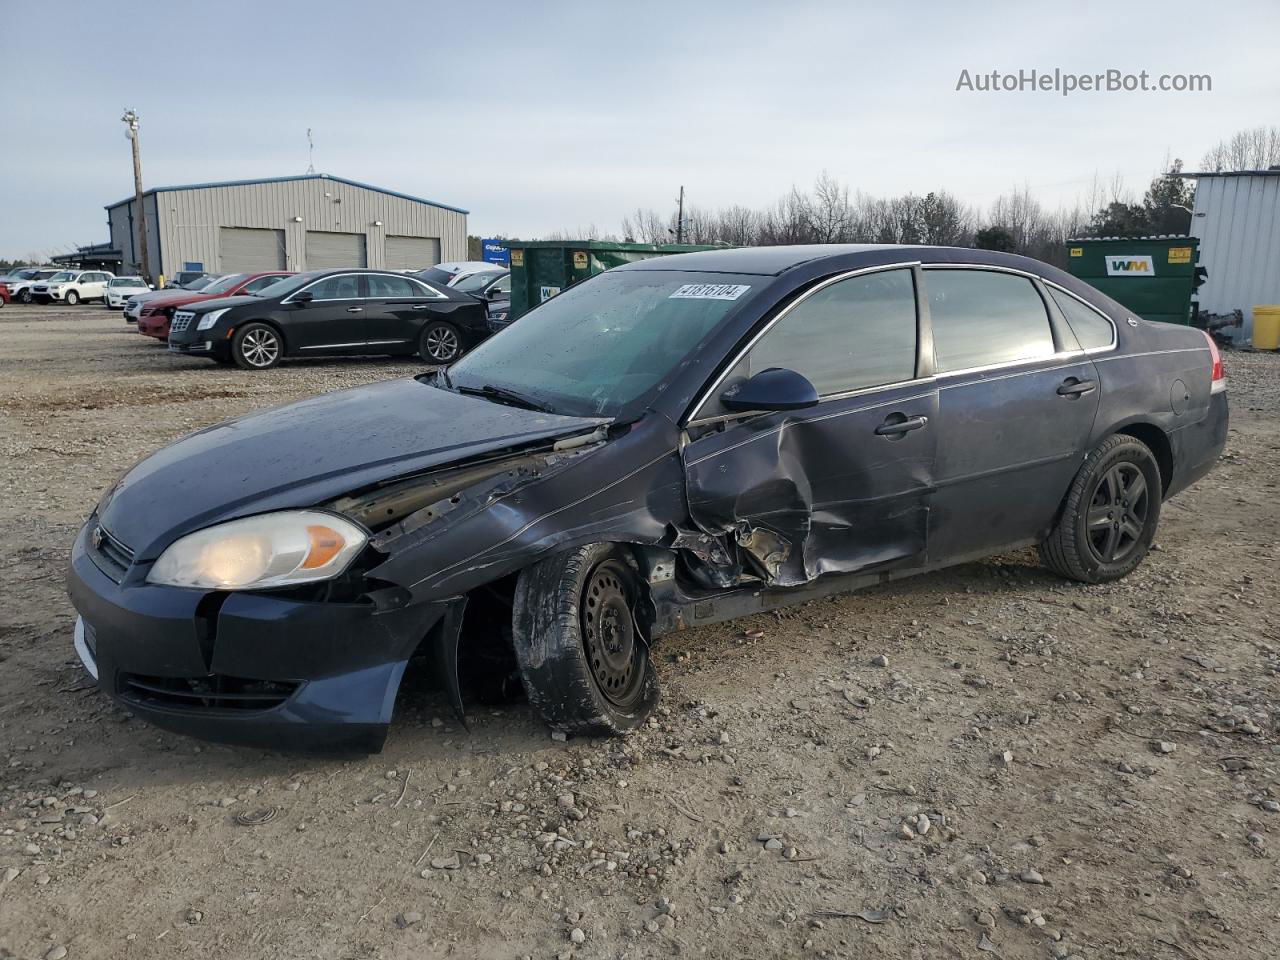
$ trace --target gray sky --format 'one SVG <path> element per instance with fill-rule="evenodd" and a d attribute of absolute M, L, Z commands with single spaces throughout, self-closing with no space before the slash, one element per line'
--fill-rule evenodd
<path fill-rule="evenodd" d="M 125 105 L 140 112 L 146 186 L 299 174 L 307 168 L 306 128 L 315 130 L 317 170 L 468 208 L 471 233 L 531 236 L 593 224 L 606 233 L 638 206 L 669 212 L 680 183 L 697 206 L 768 205 L 795 183 L 807 187 L 823 169 L 856 189 L 880 196 L 945 188 L 969 204 L 984 205 L 1012 187 L 1026 185 L 1051 208 L 1083 194 L 1094 176 L 1123 175 L 1137 193 L 1171 154 L 1194 168 L 1207 148 L 1241 128 L 1280 122 L 1280 72 L 1275 69 L 1280 3 L 1076 2 L 1065 4 L 916 2 L 887 5 L 789 2 L 569 3 L 230 2 L 204 7 L 146 2 L 108 9 L 74 1 L 59 6 L 54 42 L 35 7 L 20 8 L 40 42 L 7 42 L 0 70 L 8 100 L 0 163 L 0 257 L 44 253 L 108 239 L 103 206 L 133 193 L 129 152 L 119 118 Z M 1056 68 L 1081 74 L 1107 70 L 1212 75 L 1212 93 L 957 93 L 959 74 Z"/>

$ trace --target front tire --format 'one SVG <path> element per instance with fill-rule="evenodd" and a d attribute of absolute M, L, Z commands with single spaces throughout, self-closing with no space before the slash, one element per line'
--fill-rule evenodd
<path fill-rule="evenodd" d="M 243 369 L 256 371 L 269 369 L 278 365 L 284 352 L 284 345 L 280 333 L 269 325 L 261 323 L 250 323 L 240 328 L 232 339 L 232 357 L 236 365 Z"/>
<path fill-rule="evenodd" d="M 65 303 L 69 306 L 76 306 L 80 301 L 80 296 L 76 291 L 72 290 L 65 295 Z"/>
<path fill-rule="evenodd" d="M 558 554 L 523 571 L 518 578 L 513 607 L 513 643 L 519 670 L 529 700 L 554 730 L 581 735 L 622 735 L 636 728 L 655 707 L 661 694 L 646 639 L 638 626 L 637 611 L 643 588 L 634 562 L 621 546 L 598 542 Z"/>
<path fill-rule="evenodd" d="M 29 289 L 24 289 L 18 294 L 17 298 L 20 303 L 24 305 L 30 305 L 33 300 L 33 296 Z"/>
<path fill-rule="evenodd" d="M 1149 447 L 1132 436 L 1120 434 L 1107 438 L 1087 456 L 1069 490 L 1058 523 L 1038 548 L 1042 563 L 1063 577 L 1093 584 L 1114 581 L 1132 572 L 1144 559 L 1156 534 L 1163 490 L 1158 465 Z"/>
<path fill-rule="evenodd" d="M 457 328 L 452 324 L 445 321 L 432 321 L 425 326 L 420 335 L 418 353 L 421 359 L 430 364 L 447 365 L 455 361 L 462 353 L 461 337 Z"/>

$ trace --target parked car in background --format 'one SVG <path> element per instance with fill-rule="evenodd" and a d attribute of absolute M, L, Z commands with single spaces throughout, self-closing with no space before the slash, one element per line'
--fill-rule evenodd
<path fill-rule="evenodd" d="M 177 271 L 168 281 L 166 287 L 186 287 L 191 283 L 204 277 L 211 276 L 208 272 L 202 270 L 192 271 L 182 270 L 184 271 Z"/>
<path fill-rule="evenodd" d="M 59 272 L 30 286 L 32 297 L 36 302 L 63 302 L 69 305 L 75 305 L 83 301 L 105 299 L 107 284 L 114 274 L 106 271 L 81 271 L 73 270 Z"/>
<path fill-rule="evenodd" d="M 188 281 L 183 287 L 171 286 L 130 297 L 124 307 L 124 318 L 126 322 L 131 323 L 136 322 L 145 303 L 154 298 L 172 295 L 180 290 L 195 291 L 201 290 L 218 279 L 218 275 L 206 274 Z"/>
<path fill-rule="evenodd" d="M 0 307 L 7 305 L 10 301 L 10 296 L 7 287 L 2 283 L 0 283 Z"/>
<path fill-rule="evenodd" d="M 264 370 L 275 366 L 285 357 L 417 354 L 429 363 L 448 364 L 489 335 L 485 307 L 472 296 L 396 273 L 361 269 L 315 271 L 294 275 L 250 295 L 192 303 L 174 312 L 169 335 L 170 351 L 205 357 L 251 370 Z"/>
<path fill-rule="evenodd" d="M 11 300 L 24 304 L 33 302 L 32 286 L 62 272 L 54 268 L 33 268 L 18 270 L 11 274 L 2 281 L 8 293 Z"/>
<path fill-rule="evenodd" d="M 136 295 L 148 292 L 152 287 L 142 278 L 138 276 L 125 276 L 121 277 L 113 277 L 108 283 L 104 300 L 107 310 L 122 309 L 129 298 Z"/>
<path fill-rule="evenodd" d="M 483 261 L 462 261 L 441 263 L 417 272 L 412 275 L 427 282 L 439 285 L 452 286 L 463 279 L 477 273 L 492 272 L 503 269 L 495 264 Z"/>
<path fill-rule="evenodd" d="M 490 331 L 495 332 L 507 326 L 510 307 L 511 289 L 511 278 L 509 270 L 502 269 L 497 271 L 476 273 L 461 279 L 452 288 L 473 295 L 485 302 L 487 308 Z"/>
<path fill-rule="evenodd" d="M 133 713 L 172 730 L 276 748 L 380 749 L 409 657 L 421 652 L 461 713 L 460 658 L 518 675 L 532 705 L 555 730 L 580 735 L 621 734 L 641 726 L 660 700 L 652 643 L 663 635 L 1038 544 L 1042 562 L 1061 577 L 1089 584 L 1116 582 L 1142 564 L 1155 536 L 1163 502 L 1210 472 L 1227 441 L 1228 407 L 1222 360 L 1206 333 L 1189 327 L 1149 322 L 1060 269 L 1023 257 L 991 251 L 923 246 L 817 245 L 697 252 L 625 264 L 568 288 L 446 370 L 324 395 L 204 429 L 139 463 L 104 495 L 74 541 L 68 586 L 78 614 L 74 645 L 91 676 Z M 275 299 L 301 328 L 326 296 L 342 312 L 374 277 L 348 272 L 283 281 Z M 223 344 L 227 333 L 212 316 L 204 336 Z M 242 347 L 261 322 L 233 329 Z"/>
<path fill-rule="evenodd" d="M 175 310 L 187 305 L 210 299 L 254 293 L 292 274 L 286 270 L 257 273 L 239 273 L 222 276 L 198 290 L 165 290 L 165 295 L 145 301 L 141 306 L 137 321 L 138 332 L 161 340 L 168 340 L 171 320 Z"/>

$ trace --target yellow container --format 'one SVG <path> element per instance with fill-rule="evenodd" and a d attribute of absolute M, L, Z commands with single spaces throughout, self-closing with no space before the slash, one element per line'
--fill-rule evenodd
<path fill-rule="evenodd" d="M 1253 320 L 1252 347 L 1257 350 L 1275 350 L 1280 349 L 1280 305 L 1256 305 L 1253 310 Z"/>

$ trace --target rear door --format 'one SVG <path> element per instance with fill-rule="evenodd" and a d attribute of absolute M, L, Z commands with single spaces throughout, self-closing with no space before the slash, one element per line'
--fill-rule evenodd
<path fill-rule="evenodd" d="M 1084 455 L 1099 402 L 1099 380 L 1092 363 L 1055 309 L 1050 311 L 1047 291 L 1033 277 L 1009 271 L 936 265 L 925 269 L 939 392 L 936 492 L 930 532 L 930 560 L 954 560 L 1040 539 L 1050 527 Z"/>
<path fill-rule="evenodd" d="M 313 299 L 304 305 L 291 298 L 285 300 L 283 306 L 286 310 L 286 338 L 290 354 L 296 355 L 347 354 L 358 353 L 363 350 L 366 338 L 364 318 L 365 300 L 363 277 L 358 274 L 336 274 L 316 281 L 303 289 L 312 293 Z"/>
<path fill-rule="evenodd" d="M 371 274 L 366 276 L 368 290 L 365 327 L 368 347 L 376 352 L 398 353 L 416 351 L 419 331 L 428 317 L 433 315 L 434 302 L 449 303 L 448 299 L 407 276 L 387 274 Z"/>
<path fill-rule="evenodd" d="M 822 575 L 911 564 L 925 557 L 937 431 L 934 424 L 939 397 L 929 375 L 930 356 L 921 352 L 915 291 L 917 270 L 903 267 L 830 278 L 781 314 L 760 336 L 696 412 L 687 429 L 690 441 L 683 450 L 690 515 L 703 531 L 737 544 L 750 567 L 768 583 L 784 586 L 799 585 Z M 788 368 L 805 375 L 822 397 L 815 407 L 798 411 L 731 416 L 718 402 L 721 391 L 770 366 Z"/>

